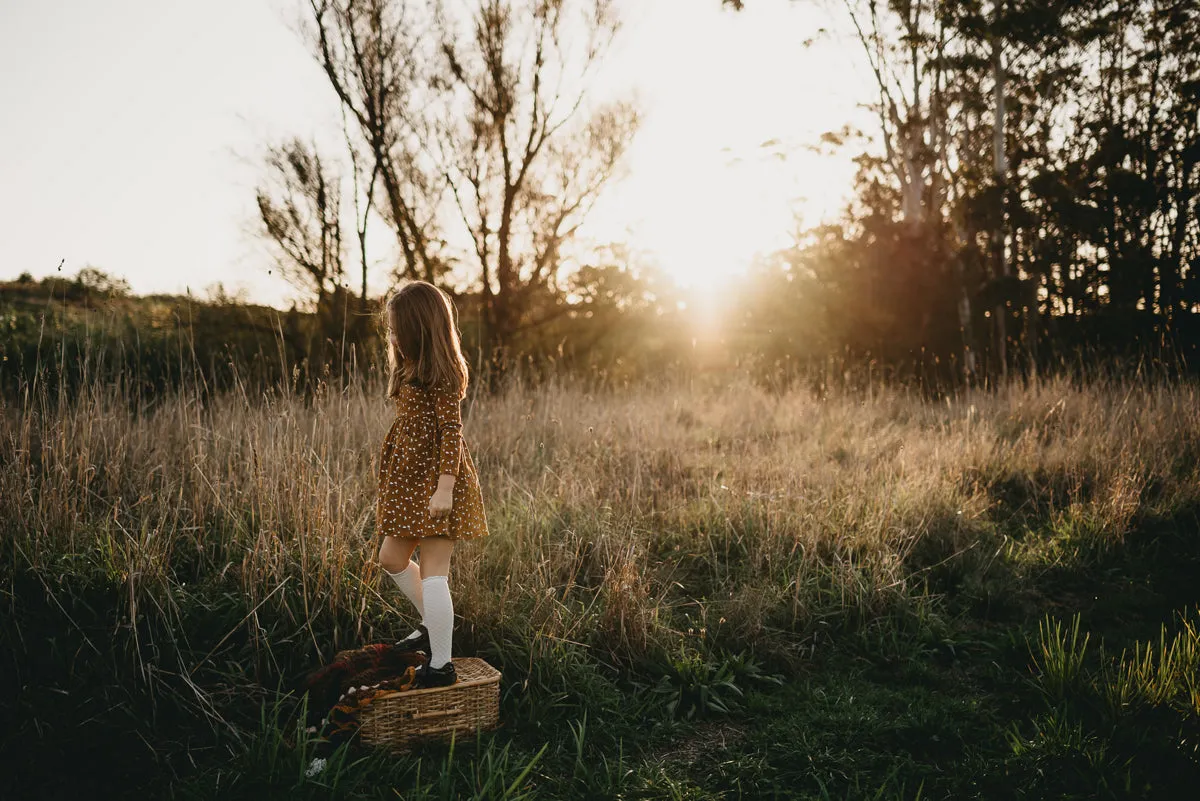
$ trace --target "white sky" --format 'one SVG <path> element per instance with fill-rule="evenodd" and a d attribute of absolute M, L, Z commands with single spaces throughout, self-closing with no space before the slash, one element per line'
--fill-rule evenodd
<path fill-rule="evenodd" d="M 291 0 L 0 0 L 0 279 L 53 273 L 62 259 L 64 275 L 89 264 L 127 279 L 138 293 L 201 291 L 218 281 L 261 302 L 282 304 L 292 291 L 269 270 L 268 250 L 248 232 L 254 220 L 255 157 L 263 142 L 297 134 L 336 147 L 340 140 L 340 112 L 320 72 L 293 28 L 299 5 Z M 603 92 L 637 89 L 645 112 L 644 127 L 629 157 L 629 176 L 605 197 L 585 231 L 591 241 L 627 241 L 686 282 L 706 282 L 740 271 L 758 252 L 786 244 L 796 209 L 809 224 L 839 211 L 853 174 L 847 155 L 823 158 L 805 150 L 823 132 L 863 118 L 856 104 L 871 94 L 854 40 L 826 35 L 807 48 L 802 45 L 821 28 L 841 29 L 841 20 L 810 0 L 752 0 L 740 15 L 721 9 L 720 0 L 618 0 L 626 24 L 621 41 L 605 65 Z M 759 145 L 777 139 L 791 150 L 784 160 Z"/>

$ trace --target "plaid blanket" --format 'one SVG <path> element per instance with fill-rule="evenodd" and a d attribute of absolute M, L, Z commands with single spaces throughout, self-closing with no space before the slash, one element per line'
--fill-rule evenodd
<path fill-rule="evenodd" d="M 314 671 L 305 678 L 302 686 L 309 699 L 306 724 L 309 732 L 320 732 L 316 756 L 322 760 L 357 734 L 360 714 L 377 698 L 410 689 L 414 680 L 416 667 L 425 661 L 425 655 L 419 652 L 399 650 L 394 645 L 381 643 L 338 652 L 333 662 Z"/>

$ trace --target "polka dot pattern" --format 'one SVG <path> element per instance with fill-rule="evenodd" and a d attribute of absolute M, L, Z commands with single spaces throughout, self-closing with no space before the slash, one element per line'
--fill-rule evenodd
<path fill-rule="evenodd" d="M 435 536 L 456 539 L 471 539 L 488 535 L 478 474 L 462 436 L 460 400 L 451 392 L 438 389 L 430 390 L 406 384 L 397 399 L 397 417 L 385 439 L 381 451 L 376 515 L 378 535 L 417 538 Z M 430 517 L 429 504 L 441 474 L 456 475 L 450 515 L 437 519 Z"/>

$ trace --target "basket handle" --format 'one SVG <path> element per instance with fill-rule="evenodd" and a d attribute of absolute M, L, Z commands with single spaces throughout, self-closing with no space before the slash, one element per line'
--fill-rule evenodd
<path fill-rule="evenodd" d="M 449 709 L 438 710 L 427 712 L 416 712 L 411 717 L 416 720 L 447 716 L 461 713 L 461 707 L 453 707 Z"/>

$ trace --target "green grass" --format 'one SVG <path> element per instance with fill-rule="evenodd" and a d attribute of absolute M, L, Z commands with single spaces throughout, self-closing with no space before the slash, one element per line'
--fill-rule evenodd
<path fill-rule="evenodd" d="M 711 384 L 649 383 L 600 392 L 554 383 L 470 399 L 466 433 L 483 478 L 492 537 L 460 547 L 452 565 L 457 654 L 481 654 L 503 671 L 500 731 L 403 755 L 345 748 L 321 777 L 303 776 L 312 750 L 294 681 L 340 649 L 405 633 L 413 615 L 373 563 L 374 460 L 389 414 L 376 381 L 368 378 L 344 390 L 192 392 L 146 397 L 102 382 L 73 392 L 27 391 L 1 408 L 0 428 L 0 710 L 0 756 L 15 797 L 324 798 L 759 799 L 1180 798 L 1200 779 L 1197 622 L 1200 411 L 1195 384 L 1045 383 L 929 403 L 896 391 L 820 399 L 800 389 L 774 394 L 741 379 Z"/>

